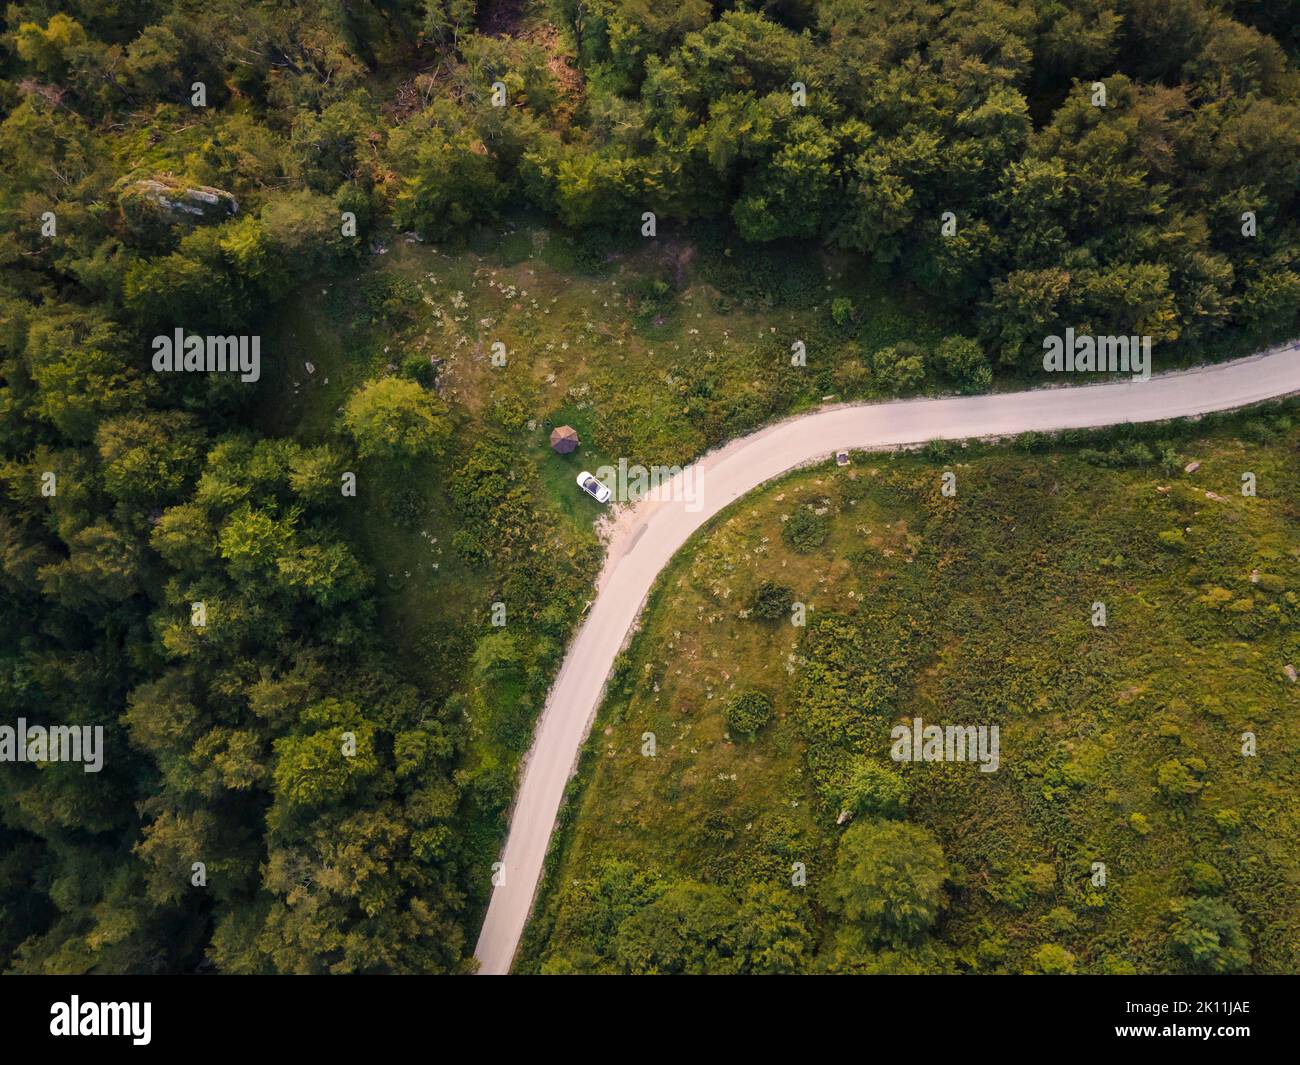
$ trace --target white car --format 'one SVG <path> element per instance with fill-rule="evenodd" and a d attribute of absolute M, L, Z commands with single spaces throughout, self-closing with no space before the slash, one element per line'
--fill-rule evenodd
<path fill-rule="evenodd" d="M 583 471 L 577 477 L 577 483 L 581 489 L 598 502 L 604 504 L 609 502 L 612 497 L 612 491 L 589 472 Z"/>

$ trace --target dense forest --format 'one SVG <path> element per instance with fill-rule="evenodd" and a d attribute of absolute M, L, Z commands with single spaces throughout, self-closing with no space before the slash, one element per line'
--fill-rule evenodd
<path fill-rule="evenodd" d="M 1300 5 L 1292 0 L 971 0 L 954 4 L 810 0 L 740 3 L 557 0 L 548 6 L 448 0 L 304 4 L 125 1 L 9 4 L 0 31 L 0 698 L 4 721 L 103 726 L 106 755 L 101 773 L 68 762 L 0 766 L 0 964 L 15 972 L 457 972 L 468 968 L 491 859 L 514 784 L 513 762 L 467 762 L 476 729 L 464 690 L 470 672 L 510 667 L 519 649 L 487 627 L 442 626 L 417 670 L 382 616 L 383 581 L 349 510 L 377 483 L 395 495 L 421 463 L 459 525 L 450 547 L 528 621 L 536 656 L 510 742 L 517 755 L 582 602 L 594 544 L 542 552 L 530 536 L 542 518 L 502 438 L 460 432 L 482 398 L 439 391 L 436 351 L 413 367 L 382 355 L 319 433 L 268 434 L 265 386 L 230 373 L 156 373 L 154 337 L 268 332 L 290 298 L 354 274 L 395 232 L 457 248 L 475 228 L 531 210 L 568 235 L 579 272 L 644 239 L 647 211 L 665 234 L 705 225 L 728 234 L 743 289 L 779 290 L 781 263 L 828 248 L 919 292 L 966 324 L 933 352 L 899 343 L 875 352 L 865 369 L 901 392 L 941 371 L 945 385 L 977 390 L 1037 366 L 1042 335 L 1066 328 L 1153 336 L 1160 362 L 1225 356 L 1294 335 L 1300 317 L 1300 77 Z M 376 322 L 421 300 L 381 287 L 353 292 Z M 651 320 L 665 292 L 651 284 L 640 300 Z M 852 329 L 855 308 L 834 307 L 835 326 Z M 741 425 L 720 418 L 705 445 Z"/>

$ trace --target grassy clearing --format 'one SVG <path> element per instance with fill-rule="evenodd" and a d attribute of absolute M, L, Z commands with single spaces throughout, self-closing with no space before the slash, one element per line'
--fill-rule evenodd
<path fill-rule="evenodd" d="M 599 563 L 592 525 L 603 509 L 576 489 L 575 474 L 627 459 L 630 463 L 685 463 L 711 446 L 783 413 L 815 403 L 835 389 L 833 353 L 888 343 L 902 335 L 932 337 L 943 332 L 906 293 L 891 298 L 879 278 L 855 276 L 848 260 L 807 252 L 793 272 L 777 253 L 735 247 L 712 231 L 627 247 L 576 238 L 523 215 L 493 228 L 478 228 L 460 246 L 430 247 L 398 233 L 377 240 L 363 269 L 307 287 L 281 309 L 265 340 L 267 397 L 260 416 L 266 432 L 314 443 L 330 440 L 347 397 L 366 379 L 387 373 L 413 377 L 437 389 L 450 405 L 456 434 L 445 456 L 396 469 L 378 466 L 359 469 L 357 504 L 341 521 L 375 574 L 383 625 L 412 678 L 441 697 L 457 699 L 470 726 L 461 775 L 470 797 L 461 829 L 473 860 L 488 870 L 500 840 L 519 757 Z M 457 476 L 486 464 L 503 480 L 489 494 L 498 504 L 491 515 L 464 513 L 457 498 Z M 583 443 L 574 455 L 558 456 L 548 447 L 549 430 L 562 423 L 577 427 Z M 835 324 L 829 309 L 834 297 L 851 298 L 857 320 Z M 809 368 L 796 371 L 788 365 L 793 336 L 809 344 Z M 458 550 L 457 533 L 470 528 L 479 536 L 481 551 Z M 506 639 L 489 622 L 496 601 L 507 607 Z M 495 342 L 506 345 L 506 366 L 491 365 Z M 870 381 L 852 377 L 857 394 L 870 394 Z M 484 903 L 489 884 L 485 873 L 477 903 Z"/>
<path fill-rule="evenodd" d="M 704 884 L 738 898 L 755 883 L 802 899 L 808 944 L 784 968 L 814 971 L 1048 971 L 1056 960 L 1077 972 L 1178 971 L 1194 967 L 1172 942 L 1171 900 L 1212 895 L 1240 913 L 1254 972 L 1296 971 L 1300 923 L 1300 801 L 1296 797 L 1300 691 L 1282 672 L 1300 657 L 1300 461 L 1292 413 L 1085 438 L 1049 452 L 1032 439 L 1018 449 L 930 449 L 929 457 L 857 456 L 851 468 L 801 471 L 737 504 L 686 547 L 661 580 L 644 623 L 603 704 L 521 968 L 546 971 L 713 970 L 752 963 L 724 934 L 705 941 L 646 951 L 644 925 L 665 885 Z M 983 775 L 967 764 L 902 764 L 911 799 L 905 817 L 935 834 L 949 862 L 945 911 L 928 937 L 902 945 L 865 943 L 827 906 L 823 890 L 844 828 L 837 825 L 847 770 L 863 759 L 889 766 L 890 727 L 915 716 L 934 723 L 999 724 L 1002 769 Z M 771 694 L 777 716 L 751 743 L 728 735 L 722 708 L 739 685 Z M 779 582 L 812 608 L 806 629 L 746 616 L 761 581 Z M 800 507 L 817 515 L 806 553 L 781 535 Z M 1259 498 L 1242 497 L 1238 484 L 1247 469 L 1259 477 Z M 938 491 L 945 468 L 958 474 L 956 499 Z M 807 865 L 808 888 L 789 887 L 794 861 Z M 1091 626 L 1094 602 L 1107 605 L 1107 627 Z M 1259 754 L 1242 756 L 1242 733 L 1255 733 Z M 657 756 L 642 756 L 644 733 L 657 734 Z M 1097 887 L 1095 862 L 1106 863 L 1107 884 Z M 631 892 L 632 873 L 653 886 Z"/>
<path fill-rule="evenodd" d="M 269 342 L 268 398 L 261 418 L 268 431 L 312 442 L 329 438 L 346 397 L 369 375 L 413 372 L 428 358 L 438 359 L 438 388 L 454 405 L 464 440 L 491 429 L 509 438 L 547 511 L 579 536 L 586 534 L 601 508 L 575 490 L 576 472 L 618 462 L 684 462 L 726 438 L 824 395 L 817 381 L 773 372 L 786 364 L 785 337 L 824 331 L 831 294 L 853 293 L 865 316 L 860 332 L 888 344 L 912 321 L 911 337 L 938 332 L 914 307 L 888 300 L 880 283 L 850 278 L 848 261 L 811 259 L 797 283 L 780 285 L 775 252 L 739 270 L 730 262 L 733 248 L 706 232 L 707 260 L 694 246 L 671 240 L 651 250 L 610 249 L 599 253 L 522 217 L 497 230 L 480 230 L 461 248 L 429 248 L 397 235 L 381 242 L 361 274 L 311 285 L 283 308 Z M 377 522 L 370 508 L 355 529 L 384 584 L 407 604 L 398 616 L 441 613 L 474 591 L 474 578 L 447 547 L 456 522 L 445 500 L 446 463 L 404 472 L 401 485 L 375 484 L 369 503 L 390 520 Z M 672 286 L 663 300 L 667 316 L 641 314 L 645 278 L 663 275 Z M 556 456 L 546 443 L 551 427 L 574 424 L 584 443 L 574 456 Z M 491 366 L 491 343 L 507 345 L 507 367 Z M 816 288 L 825 299 L 801 303 Z M 406 527 L 389 512 L 402 509 Z M 706 277 L 731 290 L 726 297 Z"/>

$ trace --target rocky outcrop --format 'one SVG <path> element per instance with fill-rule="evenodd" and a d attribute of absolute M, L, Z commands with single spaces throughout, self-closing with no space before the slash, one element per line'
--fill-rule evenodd
<path fill-rule="evenodd" d="M 166 176 L 128 179 L 119 186 L 119 202 L 125 222 L 135 232 L 147 234 L 179 224 L 203 224 L 223 221 L 239 212 L 239 206 L 234 196 L 223 190 Z"/>

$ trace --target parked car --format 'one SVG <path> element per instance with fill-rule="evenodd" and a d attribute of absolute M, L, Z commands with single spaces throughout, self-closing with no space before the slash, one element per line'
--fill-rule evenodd
<path fill-rule="evenodd" d="M 589 472 L 583 471 L 577 477 L 577 483 L 583 491 L 602 504 L 608 503 L 612 497 L 612 491 Z"/>

